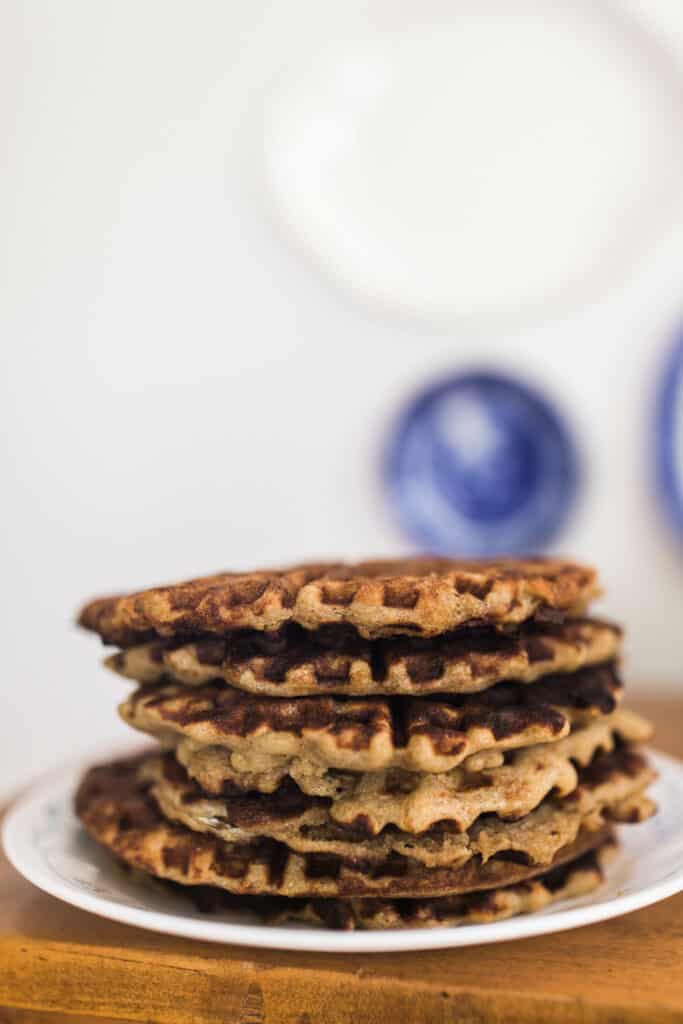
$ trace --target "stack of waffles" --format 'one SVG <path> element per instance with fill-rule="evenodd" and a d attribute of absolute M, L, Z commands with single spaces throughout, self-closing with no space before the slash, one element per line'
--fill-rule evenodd
<path fill-rule="evenodd" d="M 306 565 L 285 570 L 219 575 L 88 603 L 79 622 L 120 649 L 106 660 L 108 667 L 139 684 L 119 709 L 124 721 L 159 741 L 147 754 L 90 769 L 77 791 L 76 810 L 91 836 L 129 866 L 222 902 L 259 910 L 270 920 L 299 919 L 335 927 L 378 928 L 485 922 L 539 909 L 551 902 L 586 893 L 599 884 L 605 862 L 614 847 L 613 822 L 641 822 L 655 810 L 645 791 L 654 776 L 639 748 L 650 735 L 649 723 L 621 704 L 622 688 L 617 669 L 622 633 L 613 624 L 586 617 L 587 604 L 599 592 L 594 570 L 570 562 L 546 559 L 470 562 L 424 559 L 393 562 Z"/>

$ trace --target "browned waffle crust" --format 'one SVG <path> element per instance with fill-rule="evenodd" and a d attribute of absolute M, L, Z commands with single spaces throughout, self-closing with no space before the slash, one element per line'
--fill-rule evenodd
<path fill-rule="evenodd" d="M 409 897 L 450 895 L 514 884 L 542 873 L 549 865 L 530 864 L 528 857 L 493 854 L 486 861 L 476 856 L 459 868 L 428 868 L 411 858 L 393 854 L 378 863 L 327 855 L 294 853 L 284 844 L 266 838 L 249 843 L 229 843 L 166 821 L 139 776 L 140 759 L 135 758 L 89 770 L 76 793 L 76 811 L 90 835 L 130 866 L 159 877 L 189 885 L 208 884 L 237 893 L 316 897 Z M 608 834 L 602 820 L 589 819 L 573 841 L 559 848 L 552 861 L 553 868 L 565 864 L 600 844 Z M 615 765 L 606 762 L 590 767 L 585 785 L 597 785 L 613 774 Z M 641 770 L 634 763 L 630 770 Z"/>
<path fill-rule="evenodd" d="M 489 816 L 486 827 L 489 832 L 493 814 L 506 821 L 520 822 L 552 792 L 557 800 L 575 791 L 580 784 L 581 767 L 587 767 L 600 751 L 609 753 L 620 743 L 638 742 L 649 737 L 649 725 L 641 718 L 625 708 L 574 731 L 561 741 L 516 750 L 497 766 L 470 769 L 469 763 L 450 772 L 437 774 L 396 771 L 340 775 L 336 797 L 309 796 L 289 780 L 273 793 L 217 797 L 205 793 L 171 755 L 152 757 L 143 764 L 141 778 L 152 783 L 152 792 L 165 817 L 199 831 L 212 832 L 229 841 L 250 839 L 257 835 L 269 835 L 302 852 L 348 852 L 364 842 L 365 855 L 383 856 L 388 849 L 411 849 L 419 860 L 434 856 L 433 842 L 415 844 L 414 834 L 427 835 L 429 829 L 448 828 L 452 842 L 437 850 L 443 861 L 464 860 L 480 850 L 476 830 L 466 838 L 451 833 L 466 833 L 481 816 Z M 625 771 L 623 766 L 610 777 L 609 785 L 580 794 L 582 798 L 561 806 L 580 816 L 635 795 L 652 779 L 644 764 L 637 772 Z M 513 842 L 520 827 L 498 828 L 499 837 Z M 381 836 L 383 841 L 372 847 L 367 838 Z M 389 840 L 386 828 L 393 826 Z"/>
<path fill-rule="evenodd" d="M 328 928 L 350 930 L 356 929 L 425 928 L 490 923 L 519 915 L 536 912 L 552 904 L 585 895 L 596 889 L 603 882 L 605 866 L 616 852 L 617 843 L 610 835 L 600 846 L 569 863 L 545 872 L 533 879 L 510 886 L 454 896 L 418 899 L 379 899 L 373 898 L 345 900 L 324 899 L 316 900 L 276 897 L 239 897 L 212 887 L 184 887 L 169 883 L 175 891 L 188 895 L 201 912 L 248 911 L 270 924 L 281 924 L 291 920 L 322 925 Z"/>
<path fill-rule="evenodd" d="M 503 750 L 556 740 L 569 733 L 570 725 L 614 710 L 622 688 L 612 664 L 550 677 L 531 686 L 504 683 L 476 695 L 447 698 L 353 698 L 317 697 L 280 699 L 250 695 L 220 683 L 191 688 L 175 684 L 150 685 L 135 692 L 120 706 L 121 715 L 128 724 L 174 743 L 183 737 L 204 747 L 219 746 L 239 754 L 243 773 L 252 764 L 263 772 L 265 755 L 270 758 L 264 778 L 276 783 L 296 758 L 341 770 L 374 771 L 395 766 L 410 770 L 443 772 L 456 766 L 468 757 L 485 750 Z M 244 777 L 246 787 L 264 788 L 257 779 Z M 239 786 L 239 776 L 233 773 L 232 781 Z"/>
<path fill-rule="evenodd" d="M 256 694 L 284 697 L 325 693 L 357 696 L 383 694 L 475 693 L 507 679 L 528 684 L 554 672 L 573 672 L 585 666 L 612 660 L 619 652 L 621 632 L 614 624 L 581 618 L 556 624 L 529 622 L 505 630 L 497 627 L 466 627 L 436 638 L 396 637 L 371 641 L 362 639 L 354 629 L 344 626 L 322 627 L 312 633 L 293 623 L 272 634 L 243 629 L 228 636 L 183 643 L 169 639 L 131 646 L 107 658 L 107 666 L 122 675 L 142 682 L 177 681 L 191 686 L 219 680 Z"/>
<path fill-rule="evenodd" d="M 351 624 L 363 637 L 401 635 L 435 636 L 471 622 L 520 623 L 540 613 L 571 613 L 581 609 L 598 592 L 594 569 L 558 559 L 467 561 L 420 559 L 367 562 L 351 565 L 325 563 L 245 573 L 224 573 L 130 594 L 91 601 L 80 614 L 80 624 L 100 634 L 106 642 L 127 646 L 137 637 L 220 634 L 243 628 L 273 631 L 292 621 L 312 630 L 329 623 Z"/>

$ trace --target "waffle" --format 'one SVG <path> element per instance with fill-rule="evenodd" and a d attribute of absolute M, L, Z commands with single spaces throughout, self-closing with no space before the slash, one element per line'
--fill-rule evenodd
<path fill-rule="evenodd" d="M 575 671 L 585 666 L 613 660 L 619 652 L 621 631 L 612 624 L 587 619 L 558 623 L 524 623 L 513 631 L 492 627 L 464 628 L 435 639 L 399 637 L 368 641 L 346 626 L 322 627 L 314 633 L 292 623 L 272 635 L 247 629 L 230 635 L 186 643 L 170 640 L 158 640 L 130 647 L 108 657 L 105 665 L 119 674 L 143 683 L 174 681 L 193 686 L 219 680 L 252 693 L 280 697 L 306 696 L 323 693 L 356 696 L 397 694 L 476 693 L 506 679 L 528 684 L 548 674 Z"/>
<path fill-rule="evenodd" d="M 460 895 L 418 899 L 386 899 L 370 898 L 346 900 L 273 897 L 240 897 L 210 886 L 186 887 L 167 882 L 157 884 L 189 896 L 196 907 L 206 914 L 227 911 L 249 911 L 268 924 L 278 925 L 293 921 L 345 930 L 374 930 L 441 927 L 491 923 L 519 915 L 537 912 L 550 905 L 589 894 L 601 884 L 604 878 L 604 868 L 616 853 L 617 845 L 613 837 L 609 835 L 599 846 L 569 863 L 550 870 L 528 881 L 500 888 Z"/>
<path fill-rule="evenodd" d="M 273 793 L 217 797 L 206 794 L 170 756 L 149 759 L 145 776 L 165 816 L 199 830 L 213 830 L 226 839 L 243 839 L 255 831 L 282 840 L 297 849 L 307 849 L 300 843 L 318 826 L 343 825 L 365 836 L 377 836 L 389 825 L 407 833 L 420 834 L 443 822 L 460 832 L 466 832 L 481 815 L 494 814 L 505 820 L 515 820 L 533 811 L 550 792 L 562 798 L 575 790 L 580 781 L 576 766 L 587 767 L 598 751 L 611 752 L 618 743 L 637 743 L 648 739 L 652 732 L 647 722 L 631 711 L 623 709 L 576 730 L 559 742 L 534 746 L 512 752 L 500 766 L 472 771 L 470 762 L 443 774 L 416 773 L 393 769 L 385 772 L 339 775 L 339 793 L 332 799 L 304 793 L 289 781 Z"/>
<path fill-rule="evenodd" d="M 553 857 L 548 854 L 555 837 L 546 825 L 541 829 L 547 842 L 544 864 L 530 862 L 531 858 L 496 844 L 495 837 L 488 842 L 488 853 L 472 857 L 463 866 L 428 868 L 413 858 L 392 854 L 374 864 L 365 858 L 361 846 L 359 858 L 352 860 L 329 854 L 298 854 L 282 843 L 266 838 L 246 843 L 230 843 L 164 820 L 146 785 L 139 779 L 140 759 L 136 758 L 94 768 L 87 772 L 78 789 L 75 802 L 76 812 L 90 835 L 129 866 L 152 875 L 188 885 L 210 885 L 245 895 L 280 895 L 292 897 L 412 897 L 453 895 L 515 884 L 573 860 L 602 843 L 609 831 L 599 814 L 587 815 L 578 827 L 573 838 L 557 847 Z M 603 766 L 603 780 L 586 783 L 590 786 L 606 785 L 616 767 Z"/>
<path fill-rule="evenodd" d="M 381 930 L 403 928 L 422 928 L 485 924 L 539 911 L 553 904 L 587 895 L 595 890 L 604 881 L 604 869 L 616 852 L 616 841 L 609 836 L 596 848 L 572 861 L 525 882 L 481 892 L 427 899 L 359 899 L 347 901 L 333 900 L 289 900 L 273 898 L 272 906 L 262 908 L 263 917 L 270 924 L 282 924 L 292 920 L 339 929 Z"/>
<path fill-rule="evenodd" d="M 336 801 L 305 794 L 290 782 L 273 794 L 253 794 L 224 798 L 208 797 L 171 757 L 149 757 L 140 768 L 140 780 L 147 784 L 164 817 L 198 831 L 211 833 L 229 842 L 243 842 L 262 835 L 279 840 L 298 852 L 336 853 L 341 856 L 380 858 L 392 851 L 404 853 L 428 865 L 462 863 L 474 855 L 487 853 L 480 843 L 480 832 L 514 849 L 529 853 L 524 844 L 529 843 L 542 854 L 548 839 L 537 829 L 532 814 L 548 796 L 549 802 L 538 818 L 541 822 L 560 811 L 555 835 L 562 837 L 587 817 L 641 793 L 653 776 L 638 754 L 629 751 L 629 760 L 613 754 L 610 775 L 598 785 L 582 782 L 582 767 L 577 771 L 572 756 L 585 770 L 591 762 L 600 763 L 598 752 L 612 753 L 619 727 L 607 728 L 581 730 L 558 745 L 566 749 L 556 754 L 549 748 L 531 748 L 514 757 L 520 761 L 479 776 L 468 776 L 456 769 L 455 776 L 409 776 L 413 788 L 401 789 L 401 781 L 382 775 L 369 785 L 363 775 L 353 795 Z M 562 801 L 570 794 L 577 794 L 571 801 Z"/>
<path fill-rule="evenodd" d="M 96 599 L 84 607 L 78 620 L 82 626 L 98 633 L 105 642 L 125 646 L 154 635 L 190 637 L 228 633 L 236 629 L 274 631 L 291 621 L 313 631 L 326 624 L 349 624 L 365 638 L 398 635 L 436 636 L 468 623 L 520 623 L 537 615 L 579 613 L 597 592 L 596 572 L 591 568 L 556 559 L 469 561 L 421 558 L 356 564 L 324 563 L 245 573 L 223 573 L 121 596 Z"/>
<path fill-rule="evenodd" d="M 439 699 L 395 698 L 346 699 L 327 697 L 279 699 L 253 696 L 218 683 L 190 689 L 176 684 L 149 685 L 136 691 L 119 707 L 123 720 L 173 746 L 182 738 L 192 742 L 180 758 L 190 767 L 191 751 L 197 751 L 203 785 L 211 792 L 221 791 L 226 777 L 242 788 L 273 789 L 287 772 L 299 777 L 321 774 L 321 768 L 370 773 L 390 768 L 427 772 L 446 772 L 476 753 L 498 751 L 558 740 L 569 732 L 571 725 L 614 709 L 622 689 L 613 665 L 585 668 L 576 673 L 551 677 L 532 686 L 503 683 L 478 695 Z M 201 749 L 219 747 L 227 752 L 224 757 L 202 758 Z"/>

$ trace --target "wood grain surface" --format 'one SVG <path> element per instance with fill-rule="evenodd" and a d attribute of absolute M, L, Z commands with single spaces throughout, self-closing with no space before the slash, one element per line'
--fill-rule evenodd
<path fill-rule="evenodd" d="M 683 894 L 627 917 L 573 931 L 520 941 L 472 948 L 385 955 L 339 955 L 291 953 L 215 945 L 157 935 L 85 914 L 37 891 L 17 875 L 3 858 L 0 862 L 0 1024 L 118 1022 L 277 1024 L 357 1024 L 361 1022 L 436 1022 L 470 1024 L 477 1022 L 650 1022 L 683 1021 Z M 683 701 L 641 701 L 641 707 L 658 725 L 657 747 L 683 755 Z"/>

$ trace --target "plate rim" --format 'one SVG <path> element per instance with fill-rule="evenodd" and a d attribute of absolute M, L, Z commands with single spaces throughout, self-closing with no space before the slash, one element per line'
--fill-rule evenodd
<path fill-rule="evenodd" d="M 675 465 L 675 423 L 676 404 L 679 400 L 679 392 L 683 390 L 683 326 L 675 332 L 670 348 L 666 353 L 659 370 L 659 377 L 655 404 L 654 417 L 655 489 L 668 524 L 672 529 L 678 541 L 683 541 L 683 485 Z"/>
<path fill-rule="evenodd" d="M 412 928 L 381 931 L 343 931 L 270 925 L 195 919 L 162 911 L 116 903 L 105 897 L 72 887 L 54 875 L 25 860 L 19 850 L 23 821 L 55 790 L 72 793 L 77 773 L 92 762 L 78 759 L 46 773 L 29 786 L 10 806 L 5 814 L 0 835 L 5 854 L 13 869 L 38 889 L 70 905 L 104 918 L 153 932 L 221 944 L 312 953 L 371 953 L 410 952 L 490 944 L 551 934 L 609 920 L 647 907 L 683 891 L 683 862 L 672 876 L 628 894 L 605 901 L 561 910 L 549 915 L 521 915 L 485 925 L 466 925 L 429 929 Z M 683 760 L 650 748 L 648 754 L 660 774 L 678 772 L 683 777 Z"/>

